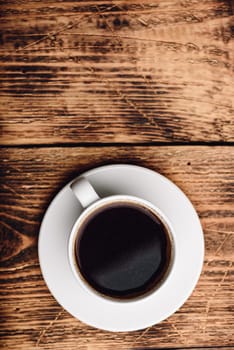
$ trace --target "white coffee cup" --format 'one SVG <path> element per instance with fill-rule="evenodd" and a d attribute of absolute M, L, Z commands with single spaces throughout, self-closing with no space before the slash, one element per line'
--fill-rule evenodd
<path fill-rule="evenodd" d="M 99 197 L 95 190 L 86 178 L 81 177 L 72 182 L 70 187 L 76 197 L 84 209 L 83 211 L 74 224 L 69 238 L 68 247 L 68 252 L 69 262 L 74 275 L 79 284 L 89 293 L 93 294 L 93 297 L 102 298 L 115 302 L 130 302 L 146 298 L 157 291 L 167 280 L 172 272 L 174 267 L 175 253 L 176 248 L 174 232 L 168 219 L 162 211 L 150 202 L 134 196 L 126 195 L 113 195 L 102 198 Z M 94 213 L 104 207 L 113 205 L 115 203 L 126 203 L 145 208 L 155 215 L 163 224 L 169 234 L 171 245 L 171 251 L 170 262 L 166 272 L 160 281 L 157 285 L 137 298 L 132 298 L 125 300 L 119 300 L 116 298 L 112 298 L 102 294 L 93 288 L 86 280 L 83 276 L 78 266 L 75 255 L 75 243 L 80 234 L 79 230 L 84 222 L 89 220 L 90 217 L 93 217 Z"/>

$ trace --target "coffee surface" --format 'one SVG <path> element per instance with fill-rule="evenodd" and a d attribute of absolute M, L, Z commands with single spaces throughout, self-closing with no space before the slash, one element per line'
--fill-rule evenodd
<path fill-rule="evenodd" d="M 137 205 L 125 203 L 116 203 L 99 209 L 84 222 L 79 230 L 79 234 L 75 246 L 75 256 L 81 273 L 90 286 L 99 292 L 110 297 L 124 299 L 135 297 L 144 294 L 150 290 L 160 281 L 167 270 L 170 262 L 171 251 L 170 246 L 170 241 L 167 230 L 159 218 L 154 215 L 151 211 L 143 207 Z"/>

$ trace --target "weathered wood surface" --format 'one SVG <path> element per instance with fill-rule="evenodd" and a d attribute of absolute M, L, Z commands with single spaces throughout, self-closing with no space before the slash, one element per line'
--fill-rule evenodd
<path fill-rule="evenodd" d="M 134 349 L 210 347 L 234 348 L 233 326 L 234 322 L 233 280 L 233 196 L 234 150 L 230 147 L 173 146 L 167 147 L 120 147 L 40 148 L 35 145 L 103 143 L 133 143 L 162 142 L 172 143 L 213 142 L 227 144 L 234 141 L 233 73 L 234 57 L 234 2 L 230 0 L 183 0 L 103 1 L 99 0 L 69 1 L 0 0 L 0 108 L 1 130 L 0 145 L 34 145 L 34 148 L 1 148 L 1 231 L 0 250 L 1 266 L 1 308 L 0 349 L 74 349 L 85 350 Z M 192 200 L 201 218 L 205 233 L 206 249 L 204 269 L 196 289 L 184 306 L 175 314 L 160 324 L 139 332 L 116 334 L 101 331 L 87 326 L 76 320 L 60 307 L 50 294 L 41 276 L 37 254 L 37 241 L 40 222 L 48 204 L 59 188 L 78 173 L 94 166 L 114 162 L 128 162 L 149 167 L 162 173 L 178 184 Z"/>
<path fill-rule="evenodd" d="M 3 349 L 66 349 L 72 350 L 117 349 L 180 348 L 198 347 L 234 346 L 233 327 L 233 288 L 234 284 L 233 271 L 233 248 L 234 244 L 233 233 L 234 224 L 233 213 L 233 191 L 234 149 L 230 147 L 171 146 L 167 147 L 127 147 L 35 148 L 3 148 L 1 167 L 2 171 L 1 200 L 1 305 L 1 344 Z M 200 216 L 205 234 L 206 253 L 203 272 L 196 288 L 191 297 L 178 312 L 163 322 L 146 330 L 121 334 L 105 332 L 85 325 L 76 320 L 60 307 L 50 294 L 42 278 L 38 262 L 37 249 L 38 230 L 43 214 L 51 199 L 62 186 L 76 175 L 89 168 L 114 161 L 119 163 L 128 162 L 146 166 L 167 176 L 184 190 L 195 206 Z"/>
<path fill-rule="evenodd" d="M 233 75 L 234 49 L 233 30 L 234 26 L 233 1 L 212 0 L 202 1 L 193 0 L 141 1 L 134 0 L 118 1 L 38 1 L 18 0 L 6 1 L 2 0 L 0 14 L 0 77 L 1 81 L 0 96 L 1 101 L 0 108 L 2 131 L 1 143 L 7 145 L 97 142 L 170 142 L 211 141 L 222 142 L 234 140 L 233 114 Z"/>

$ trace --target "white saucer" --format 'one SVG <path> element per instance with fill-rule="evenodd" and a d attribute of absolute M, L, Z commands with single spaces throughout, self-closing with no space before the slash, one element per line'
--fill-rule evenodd
<path fill-rule="evenodd" d="M 140 197 L 151 202 L 164 212 L 173 226 L 178 244 L 175 262 L 175 272 L 168 281 L 154 293 L 143 301 L 136 300 L 129 303 L 115 303 L 110 300 L 95 299 L 92 295 L 83 289 L 75 278 L 70 267 L 68 259 L 68 238 L 75 221 L 83 210 L 71 190 L 68 184 L 59 192 L 50 205 L 45 215 L 41 226 L 39 238 L 39 259 L 43 276 L 51 292 L 58 302 L 73 316 L 89 325 L 102 329 L 112 331 L 131 331 L 146 328 L 163 320 L 175 312 L 186 300 L 194 289 L 201 272 L 204 255 L 204 242 L 202 228 L 197 214 L 190 201 L 180 189 L 168 179 L 157 173 L 146 168 L 132 165 L 110 165 L 94 169 L 83 174 L 90 182 L 101 197 L 117 194 L 126 194 Z"/>

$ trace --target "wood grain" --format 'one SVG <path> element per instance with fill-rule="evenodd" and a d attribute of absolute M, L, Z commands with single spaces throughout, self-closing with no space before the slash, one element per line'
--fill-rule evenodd
<path fill-rule="evenodd" d="M 234 223 L 233 214 L 233 179 L 234 149 L 230 147 L 183 146 L 171 147 L 116 147 L 20 148 L 5 148 L 2 157 L 1 167 L 2 171 L 1 198 L 1 306 L 1 344 L 3 349 L 79 349 L 83 350 L 105 349 L 136 349 L 206 347 L 234 346 L 232 325 L 234 320 L 233 289 L 234 284 L 233 273 L 233 249 L 234 245 L 233 234 Z M 203 272 L 196 288 L 191 297 L 178 312 L 160 324 L 145 330 L 120 334 L 101 331 L 85 325 L 76 320 L 60 307 L 50 294 L 41 276 L 37 254 L 37 243 L 39 226 L 43 215 L 51 199 L 60 188 L 76 175 L 89 168 L 103 164 L 113 163 L 132 163 L 146 166 L 167 176 L 179 186 L 189 196 L 199 213 L 205 233 L 206 252 Z"/>
<path fill-rule="evenodd" d="M 84 1 L 32 1 L 15 0 L 1 2 L 0 78 L 1 82 L 0 95 L 1 101 L 0 108 L 2 132 L 1 145 L 112 142 L 208 142 L 228 142 L 234 140 L 233 77 L 233 34 L 234 22 L 232 1 L 209 0 L 205 1 L 190 0 L 142 1 L 111 1 L 105 2 L 96 0 Z"/>

